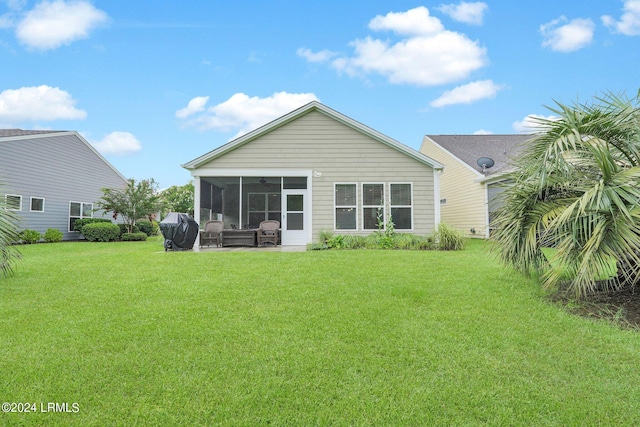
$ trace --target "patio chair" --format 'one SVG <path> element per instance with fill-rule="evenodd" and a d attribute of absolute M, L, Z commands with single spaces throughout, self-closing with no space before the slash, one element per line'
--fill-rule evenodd
<path fill-rule="evenodd" d="M 275 220 L 267 220 L 261 222 L 256 232 L 257 236 L 257 245 L 262 246 L 266 243 L 273 243 L 274 246 L 277 246 L 279 229 L 280 227 L 280 222 Z"/>
<path fill-rule="evenodd" d="M 218 248 L 222 242 L 222 234 L 224 227 L 224 222 L 215 220 L 211 220 L 206 222 L 203 229 L 200 233 L 200 246 L 208 246 L 214 242 Z"/>

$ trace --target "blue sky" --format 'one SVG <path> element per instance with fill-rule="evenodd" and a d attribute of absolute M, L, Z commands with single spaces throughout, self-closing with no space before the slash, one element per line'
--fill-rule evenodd
<path fill-rule="evenodd" d="M 635 96 L 640 86 L 640 0 L 566 0 L 457 2 L 439 1 L 236 1 L 60 0 L 48 1 L 0 0 L 0 128 L 77 130 L 128 178 L 155 178 L 161 188 L 188 183 L 190 176 L 180 165 L 314 99 L 417 150 L 425 134 L 517 133 L 526 131 L 529 116 L 550 116 L 554 100 L 564 103 L 587 102 L 607 91 Z"/>

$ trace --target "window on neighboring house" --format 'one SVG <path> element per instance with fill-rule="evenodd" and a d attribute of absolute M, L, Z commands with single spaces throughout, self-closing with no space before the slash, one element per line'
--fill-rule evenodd
<path fill-rule="evenodd" d="M 342 184 L 335 184 L 334 198 L 335 210 L 335 230 L 357 230 L 357 185 L 354 183 L 344 183 Z"/>
<path fill-rule="evenodd" d="M 381 221 L 383 225 L 385 223 L 384 202 L 384 184 L 380 183 L 370 183 L 366 184 L 362 184 L 362 188 L 363 224 L 363 230 L 373 230 L 378 229 L 378 222 Z"/>
<path fill-rule="evenodd" d="M 7 210 L 21 211 L 22 209 L 22 196 L 18 195 L 13 195 L 7 194 L 5 197 L 5 206 Z"/>
<path fill-rule="evenodd" d="M 32 197 L 31 196 L 30 204 L 30 208 L 31 212 L 44 212 L 44 198 Z"/>
<path fill-rule="evenodd" d="M 93 217 L 93 203 L 74 202 L 70 202 L 69 209 L 69 231 L 74 231 L 74 224 L 76 220 L 84 218 L 89 218 Z"/>
<path fill-rule="evenodd" d="M 412 184 L 408 183 L 390 183 L 390 211 L 395 229 L 400 230 L 409 230 L 413 229 Z"/>

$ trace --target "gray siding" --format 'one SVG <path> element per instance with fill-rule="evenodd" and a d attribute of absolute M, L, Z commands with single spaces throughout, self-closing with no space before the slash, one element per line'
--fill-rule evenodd
<path fill-rule="evenodd" d="M 36 135 L 26 138 L 0 138 L 0 183 L 3 193 L 22 195 L 21 229 L 33 229 L 43 233 L 49 228 L 56 228 L 63 232 L 66 240 L 81 238 L 77 233 L 68 233 L 70 202 L 96 203 L 102 195 L 101 188 L 105 187 L 118 188 L 125 184 L 125 180 L 100 156 L 73 132 L 67 133 L 55 133 L 44 136 Z M 30 197 L 44 198 L 44 212 L 30 212 Z M 97 212 L 94 217 L 105 216 Z"/>
<path fill-rule="evenodd" d="M 352 182 L 358 184 L 359 207 L 362 203 L 361 184 L 373 182 L 400 182 L 413 183 L 414 234 L 431 234 L 434 229 L 434 173 L 433 168 L 399 151 L 317 111 L 312 111 L 200 167 L 208 171 L 215 169 L 299 169 L 319 171 L 323 175 L 312 179 L 313 236 L 315 241 L 320 230 L 334 230 L 334 183 Z M 388 184 L 385 197 L 389 201 Z M 194 175 L 201 175 L 196 169 Z"/>

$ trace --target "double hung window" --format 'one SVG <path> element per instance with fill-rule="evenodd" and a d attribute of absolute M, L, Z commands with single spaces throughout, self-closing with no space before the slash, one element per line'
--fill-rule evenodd
<path fill-rule="evenodd" d="M 354 183 L 339 183 L 334 185 L 335 226 L 335 230 L 357 230 L 357 185 Z"/>
<path fill-rule="evenodd" d="M 362 185 L 363 203 L 363 230 L 375 230 L 379 228 L 379 224 L 385 225 L 384 200 L 385 200 L 384 189 L 384 183 L 366 183 Z"/>
<path fill-rule="evenodd" d="M 410 183 L 390 183 L 390 211 L 395 229 L 400 230 L 409 230 L 413 229 L 412 186 Z"/>

